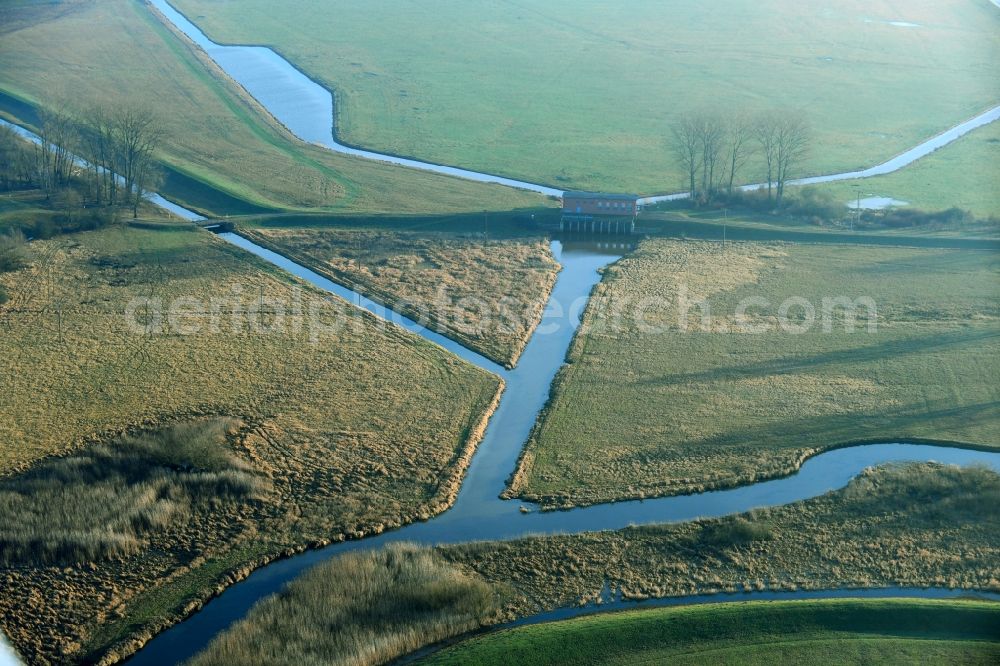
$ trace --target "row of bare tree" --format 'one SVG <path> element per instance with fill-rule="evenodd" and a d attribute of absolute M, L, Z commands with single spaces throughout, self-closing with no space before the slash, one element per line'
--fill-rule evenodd
<path fill-rule="evenodd" d="M 42 112 L 38 134 L 40 141 L 29 148 L 9 127 L 0 132 L 0 183 L 6 188 L 22 185 L 32 185 L 44 190 L 50 197 L 73 184 L 83 182 L 89 202 L 98 206 L 127 207 L 136 216 L 144 193 L 156 186 L 159 175 L 154 155 L 163 138 L 163 130 L 152 111 L 139 107 L 94 107 L 83 113 L 71 114 L 64 111 Z M 85 158 L 86 164 L 75 162 L 74 156 Z"/>
<path fill-rule="evenodd" d="M 768 199 L 780 204 L 788 178 L 808 153 L 811 133 L 808 124 L 800 115 L 788 112 L 774 111 L 754 116 L 736 113 L 726 115 L 708 110 L 684 114 L 671 125 L 670 146 L 685 174 L 692 201 L 707 203 L 720 192 L 732 193 L 751 160 L 758 158 L 767 184 Z"/>

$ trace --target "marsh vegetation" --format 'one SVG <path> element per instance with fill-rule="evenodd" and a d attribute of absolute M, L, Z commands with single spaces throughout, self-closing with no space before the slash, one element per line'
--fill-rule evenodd
<path fill-rule="evenodd" d="M 348 326 L 332 326 L 354 312 L 349 304 L 313 290 L 187 223 L 148 220 L 31 243 L 26 266 L 0 276 L 11 298 L 0 310 L 0 442 L 0 475 L 10 503 L 5 522 L 18 545 L 1 571 L 3 631 L 27 659 L 76 661 L 102 654 L 127 654 L 155 631 L 264 561 L 316 544 L 374 533 L 440 512 L 449 505 L 499 387 L 498 380 L 396 327 L 381 326 L 369 315 L 356 315 Z M 173 423 L 218 414 L 238 419 L 244 424 L 229 446 L 248 467 L 220 471 L 209 459 L 190 460 L 191 468 L 148 458 L 162 450 L 121 434 L 161 430 Z M 195 299 L 206 307 L 215 298 L 225 327 L 193 333 L 135 329 L 124 314 L 136 298 L 169 305 L 178 298 Z M 323 334 L 314 338 L 308 327 L 273 329 L 247 316 L 260 298 L 277 302 L 316 299 Z M 251 499 L 260 489 L 245 474 L 268 486 L 268 501 L 228 501 L 226 495 Z M 52 545 L 35 538 L 50 517 L 56 523 Z M 116 508 L 126 510 L 105 536 L 99 523 Z M 85 557 L 104 557 L 85 566 L 56 564 Z M 74 486 L 71 469 L 95 483 Z M 173 440 L 169 447 L 177 455 L 194 456 Z M 24 503 L 27 490 L 45 503 Z"/>
<path fill-rule="evenodd" d="M 108 558 L 133 555 L 148 544 L 148 536 L 170 525 L 185 524 L 194 510 L 211 508 L 225 502 L 243 502 L 263 496 L 270 483 L 252 472 L 250 465 L 234 455 L 227 441 L 239 424 L 226 419 L 207 419 L 171 426 L 159 431 L 133 435 L 65 457 L 48 460 L 22 475 L 0 479 L 0 565 L 42 565 L 93 562 Z"/>
<path fill-rule="evenodd" d="M 991 508 L 1000 498 L 1000 474 L 978 465 L 963 468 L 925 463 L 871 468 L 841 489 L 814 499 L 723 518 L 670 525 L 640 526 L 623 530 L 443 547 L 446 558 L 480 573 L 488 582 L 513 587 L 511 610 L 514 616 L 587 603 L 599 603 L 606 588 L 628 600 L 745 591 L 925 586 L 1000 591 L 1000 516 Z"/>
<path fill-rule="evenodd" d="M 453 566 L 434 551 L 398 543 L 374 552 L 346 554 L 313 568 L 276 595 L 258 604 L 249 616 L 216 639 L 205 651 L 188 663 L 192 666 L 256 665 L 345 664 L 364 666 L 387 663 L 420 647 L 477 629 L 495 617 L 498 607 L 497 593 L 480 578 Z"/>
<path fill-rule="evenodd" d="M 559 268 L 543 238 L 485 240 L 477 232 L 447 233 L 328 226 L 301 228 L 259 226 L 240 230 L 244 235 L 376 300 L 422 324 L 455 339 L 499 363 L 512 367 L 539 320 Z"/>
<path fill-rule="evenodd" d="M 845 442 L 925 439 L 993 446 L 997 440 L 999 394 L 991 377 L 999 374 L 997 256 L 990 252 L 829 245 L 741 244 L 655 240 L 642 243 L 637 252 L 610 267 L 589 305 L 583 326 L 553 387 L 552 396 L 528 444 L 509 493 L 552 507 L 700 491 L 789 474 L 813 453 Z M 851 307 L 824 307 L 842 296 Z M 785 324 L 780 317 L 782 303 L 798 304 L 788 308 Z M 861 297 L 875 309 L 859 306 Z"/>
<path fill-rule="evenodd" d="M 244 620 L 216 639 L 193 663 L 202 666 L 227 663 L 381 663 L 449 637 L 551 609 L 603 603 L 608 591 L 627 600 L 745 591 L 900 586 L 931 586 L 1000 591 L 1000 521 L 990 508 L 1000 499 L 1000 474 L 984 468 L 917 464 L 887 466 L 868 470 L 842 490 L 803 502 L 717 519 L 572 535 L 547 536 L 431 548 L 395 545 L 369 553 L 337 556 L 309 571 L 273 597 L 258 604 Z M 941 658 L 996 654 L 997 603 L 908 600 L 829 600 L 776 603 L 735 603 L 594 616 L 474 637 L 427 659 L 431 663 L 535 663 L 615 663 L 645 656 L 674 656 L 705 647 L 735 660 L 795 659 L 807 652 L 820 660 L 876 658 L 886 654 L 917 654 L 928 638 Z"/>
<path fill-rule="evenodd" d="M 338 155 L 296 139 L 213 63 L 140 1 L 13 2 L 0 8 L 0 113 L 41 133 L 40 148 L 0 132 L 0 186 L 16 193 L 0 202 L 0 586 L 0 627 L 31 662 L 114 662 L 260 565 L 311 546 L 374 535 L 448 508 L 503 385 L 427 342 L 361 314 L 192 227 L 158 219 L 118 226 L 117 208 L 141 215 L 141 190 L 157 184 L 187 206 L 209 214 L 338 212 L 355 218 L 344 228 L 244 221 L 247 235 L 415 317 L 431 306 L 431 326 L 503 363 L 514 363 L 553 284 L 556 267 L 540 239 L 498 239 L 469 221 L 485 209 L 526 217 L 553 204 L 539 196 Z M 455 2 L 432 15 L 415 6 L 341 2 L 336 13 L 299 0 L 278 16 L 269 2 L 176 2 L 220 41 L 270 43 L 337 94 L 337 126 L 349 143 L 565 186 L 652 191 L 690 188 L 704 207 L 739 203 L 733 187 L 742 179 L 776 181 L 761 207 L 797 216 L 834 215 L 838 189 L 811 190 L 783 199 L 788 177 L 873 164 L 978 111 L 1000 92 L 983 55 L 997 50 L 993 7 L 956 0 L 907 8 L 909 21 L 883 20 L 893 3 L 850 2 L 837 10 L 784 3 L 781 22 L 768 2 L 734 1 L 728 11 L 707 14 L 701 6 L 563 5 L 535 11 Z M 606 272 L 510 490 L 553 507 L 699 491 L 784 475 L 822 448 L 864 439 L 921 438 L 994 447 L 999 434 L 996 254 L 888 248 L 650 242 Z M 195 663 L 383 663 L 427 644 L 540 610 L 600 601 L 607 588 L 627 599 L 752 590 L 909 585 L 1000 591 L 999 476 L 990 470 L 925 464 L 869 470 L 841 491 L 805 502 L 715 520 L 432 549 L 403 546 L 337 558 L 307 574 L 219 639 Z M 941 613 L 915 603 L 900 612 L 930 633 L 963 616 L 962 628 L 921 653 L 909 637 L 829 627 L 847 607 L 717 611 L 714 622 L 743 618 L 751 634 L 784 622 L 813 631 L 780 653 L 792 660 L 809 650 L 861 659 L 892 653 L 977 658 L 968 631 L 995 620 L 995 608 L 953 605 Z M 753 311 L 750 323 L 772 329 L 748 335 L 732 312 L 747 299 L 815 301 L 841 296 L 877 302 L 878 336 L 848 330 L 846 313 L 800 335 L 775 330 L 773 312 Z M 994 146 L 989 139 L 947 152 L 958 160 L 878 182 L 926 194 L 934 209 L 960 204 L 948 190 L 968 189 L 976 211 L 995 207 L 981 178 Z M 803 122 L 791 110 L 779 121 L 700 123 L 688 162 L 671 155 L 667 130 L 684 111 L 665 99 L 717 104 L 723 87 L 734 107 L 814 108 L 815 151 L 805 159 Z M 227 328 L 131 327 L 124 314 L 136 303 L 198 304 L 180 316 L 226 318 Z M 455 214 L 470 226 L 451 236 L 380 227 L 383 217 Z M 304 294 L 328 306 L 308 328 L 272 328 L 279 315 L 264 304 L 293 302 Z M 983 226 L 962 212 L 927 220 L 915 213 L 884 213 L 873 225 L 967 230 Z M 719 655 L 770 662 L 775 656 L 728 636 L 713 644 Z M 516 310 L 516 325 L 482 330 L 483 313 L 462 303 L 482 298 L 490 315 Z M 569 639 L 579 651 L 613 631 L 636 631 L 612 621 Z M 660 299 L 623 328 L 615 302 Z M 633 657 L 664 658 L 663 644 L 635 640 Z M 679 614 L 668 621 L 684 638 L 705 633 Z M 864 626 L 885 628 L 867 608 L 852 606 Z M 92 158 L 93 169 L 74 168 L 70 149 Z M 759 145 L 753 156 L 736 139 L 742 130 Z M 531 655 L 573 654 L 556 642 Z M 129 105 L 138 98 L 156 102 L 146 114 Z M 609 82 L 611 94 L 594 95 L 593 81 Z M 101 166 L 122 172 L 122 188 Z"/>

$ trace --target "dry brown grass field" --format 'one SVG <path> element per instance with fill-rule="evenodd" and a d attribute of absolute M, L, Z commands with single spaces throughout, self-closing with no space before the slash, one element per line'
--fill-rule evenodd
<path fill-rule="evenodd" d="M 374 299 L 510 368 L 514 365 L 541 315 L 559 269 L 544 238 L 485 240 L 472 234 L 419 233 L 381 229 L 340 229 L 332 227 L 294 229 L 261 227 L 240 229 L 242 234 Z"/>
<path fill-rule="evenodd" d="M 991 252 L 838 245 L 729 244 L 724 251 L 718 243 L 653 240 L 608 269 L 554 385 L 551 398 L 529 442 L 509 493 L 552 507 L 682 493 L 732 486 L 791 473 L 810 455 L 833 446 L 860 441 L 926 439 L 994 447 L 1000 439 L 1000 392 L 994 378 L 1000 374 L 1000 308 L 997 254 Z M 856 326 L 850 331 L 843 307 L 832 308 L 828 332 L 823 325 L 823 298 L 871 298 L 877 309 L 876 330 L 868 332 L 868 309 L 858 306 Z M 815 311 L 815 323 L 801 335 L 779 327 L 780 306 L 789 298 L 804 299 Z M 747 308 L 744 323 L 767 330 L 747 332 L 737 314 L 740 303 L 752 298 L 767 300 Z M 788 325 L 806 327 L 802 302 L 788 309 Z M 709 303 L 711 320 L 703 321 L 699 300 Z M 685 328 L 682 301 L 690 304 Z"/>
<path fill-rule="evenodd" d="M 280 328 L 275 304 L 300 298 L 305 307 L 322 294 L 188 224 L 152 221 L 31 243 L 31 265 L 0 277 L 11 298 L 0 310 L 0 472 L 6 484 L 43 472 L 56 456 L 87 452 L 125 432 L 156 430 L 206 416 L 224 416 L 238 423 L 224 445 L 261 484 L 263 496 L 181 511 L 158 507 L 180 520 L 134 520 L 155 525 L 141 548 L 69 564 L 13 563 L 0 569 L 2 630 L 31 662 L 78 661 L 104 653 L 127 654 L 154 630 L 194 607 L 208 594 L 267 559 L 311 544 L 375 533 L 435 513 L 449 503 L 497 393 L 500 381 L 428 343 L 364 314 L 333 331 L 334 323 L 357 311 L 337 298 L 316 307 L 316 322 L 330 328 L 315 336 L 310 321 L 297 330 L 291 313 Z M 199 300 L 185 304 L 167 332 L 146 335 L 129 329 L 124 312 L 136 296 L 171 302 L 180 296 Z M 213 332 L 201 317 L 213 297 L 221 299 L 220 331 Z M 202 321 L 203 330 L 183 336 L 181 328 Z M 251 315 L 262 296 L 265 304 L 262 320 Z M 139 485 L 122 492 L 141 494 Z M 148 322 L 141 307 L 136 316 Z"/>

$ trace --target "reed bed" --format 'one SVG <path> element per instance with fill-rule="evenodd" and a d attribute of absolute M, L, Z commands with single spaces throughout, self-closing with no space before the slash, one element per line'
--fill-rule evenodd
<path fill-rule="evenodd" d="M 261 498 L 269 488 L 269 481 L 254 474 L 248 464 L 234 455 L 227 440 L 235 431 L 236 422 L 222 417 L 179 424 L 160 431 L 121 438 L 107 445 L 94 447 L 76 454 L 46 461 L 25 474 L 0 480 L 0 566 L 68 564 L 134 555 L 149 542 L 148 536 L 171 525 L 184 525 L 195 510 L 220 502 L 242 502 Z"/>
<path fill-rule="evenodd" d="M 386 663 L 428 644 L 475 630 L 490 620 L 497 611 L 497 595 L 486 582 L 455 567 L 431 550 L 397 543 L 379 551 L 343 555 L 308 571 L 276 595 L 259 603 L 247 617 L 213 641 L 207 649 L 189 662 L 189 666 L 222 666 L 232 664 L 269 666 L 311 664 L 363 666 Z"/>

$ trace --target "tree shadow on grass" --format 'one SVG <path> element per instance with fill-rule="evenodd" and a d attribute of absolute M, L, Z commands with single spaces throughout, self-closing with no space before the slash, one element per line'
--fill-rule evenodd
<path fill-rule="evenodd" d="M 801 418 L 783 423 L 770 422 L 764 425 L 748 428 L 743 423 L 737 431 L 692 441 L 684 444 L 703 451 L 703 447 L 746 449 L 748 454 L 761 453 L 777 445 L 781 448 L 800 448 L 829 447 L 847 443 L 880 440 L 887 442 L 926 437 L 923 430 L 932 423 L 935 432 L 956 434 L 941 440 L 964 441 L 958 434 L 969 429 L 970 423 L 997 422 L 1000 417 L 1000 402 L 989 401 L 955 407 L 940 399 L 929 405 L 920 400 L 877 415 L 860 412 L 847 414 Z M 981 442 L 988 446 L 995 443 Z"/>
<path fill-rule="evenodd" d="M 902 340 L 896 339 L 863 347 L 838 350 L 807 356 L 777 359 L 740 366 L 716 368 L 699 372 L 668 374 L 646 380 L 640 383 L 651 386 L 744 379 L 802 372 L 824 367 L 852 364 L 873 363 L 905 355 L 918 354 L 975 345 L 1000 338 L 1000 332 L 992 328 L 972 328 Z"/>
<path fill-rule="evenodd" d="M 290 214 L 247 218 L 244 223 L 251 227 L 292 230 L 299 229 L 317 230 L 402 232 L 458 235 L 486 239 L 502 239 L 528 237 L 537 237 L 547 234 L 541 226 L 553 216 L 558 216 L 558 210 L 545 208 L 524 208 L 502 211 L 478 211 L 444 214 Z"/>

